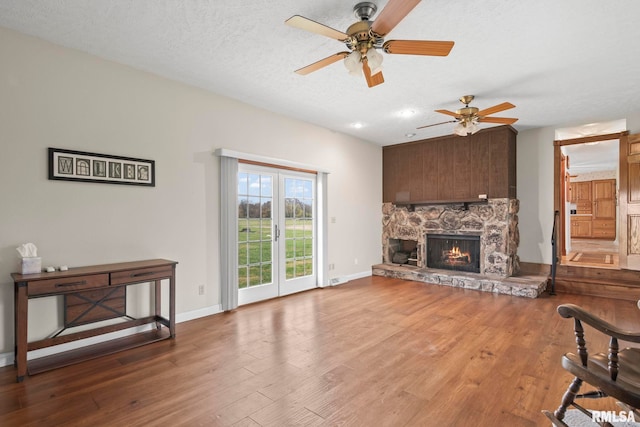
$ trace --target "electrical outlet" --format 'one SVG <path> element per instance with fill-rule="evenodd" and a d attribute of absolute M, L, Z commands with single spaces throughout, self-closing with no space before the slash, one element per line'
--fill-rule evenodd
<path fill-rule="evenodd" d="M 335 265 L 334 263 L 330 263 L 329 266 L 329 270 L 333 270 L 335 269 Z"/>
<path fill-rule="evenodd" d="M 358 260 L 356 257 L 354 260 L 354 264 L 357 265 L 358 265 Z"/>
<path fill-rule="evenodd" d="M 198 294 L 200 295 L 204 295 L 205 292 L 204 285 L 199 285 L 198 290 Z"/>

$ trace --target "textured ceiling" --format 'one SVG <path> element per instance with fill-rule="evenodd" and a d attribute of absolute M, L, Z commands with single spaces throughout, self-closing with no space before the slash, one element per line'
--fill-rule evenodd
<path fill-rule="evenodd" d="M 517 130 L 625 118 L 628 113 L 640 111 L 640 24 L 640 0 L 546 0 L 526 1 L 486 0 L 471 1 L 423 0 L 385 39 L 452 40 L 456 43 L 448 57 L 435 57 L 383 54 L 384 84 L 368 89 L 364 79 L 350 76 L 340 61 L 304 77 L 292 71 L 345 49 L 343 43 L 285 25 L 284 21 L 296 13 L 344 32 L 356 20 L 352 10 L 356 1 L 330 0 L 275 0 L 271 1 L 201 0 L 0 0 L 0 25 L 12 29 L 221 94 L 281 114 L 384 145 L 409 141 L 405 134 L 415 132 L 414 140 L 452 133 L 453 123 L 419 130 L 415 127 L 449 120 L 434 109 L 460 109 L 459 96 L 476 94 L 473 104 L 481 109 L 509 100 L 517 108 L 495 115 L 520 118 L 514 126 Z M 388 1 L 377 0 L 378 15 Z M 414 110 L 414 116 L 401 116 L 403 110 Z M 364 126 L 358 130 L 351 125 L 357 121 Z"/>

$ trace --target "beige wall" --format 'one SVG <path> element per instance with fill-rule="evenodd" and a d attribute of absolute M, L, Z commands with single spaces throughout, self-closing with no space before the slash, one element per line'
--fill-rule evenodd
<path fill-rule="evenodd" d="M 177 314 L 199 312 L 219 305 L 218 246 L 218 159 L 211 154 L 217 147 L 313 165 L 330 172 L 328 183 L 328 217 L 335 217 L 328 230 L 329 263 L 336 264 L 329 277 L 352 277 L 370 273 L 370 266 L 381 261 L 381 148 L 371 143 L 264 111 L 205 91 L 0 28 L 0 155 L 0 325 L 0 351 L 6 357 L 13 348 L 13 284 L 9 274 L 20 269 L 16 246 L 29 241 L 37 245 L 44 265 L 77 266 L 162 257 L 177 260 Z M 56 181 L 47 180 L 47 146 L 156 160 L 156 184 L 155 188 Z M 33 310 L 29 334 L 36 336 L 46 332 L 50 312 Z M 198 295 L 198 285 L 205 285 L 205 296 Z"/>

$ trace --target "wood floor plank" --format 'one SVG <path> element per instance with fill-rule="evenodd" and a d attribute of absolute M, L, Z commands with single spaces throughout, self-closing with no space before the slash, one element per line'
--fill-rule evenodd
<path fill-rule="evenodd" d="M 164 341 L 26 378 L 24 382 L 15 384 L 15 367 L 0 368 L 0 426 L 46 425 L 137 426 L 198 425 L 216 426 L 349 425 L 429 426 L 458 425 L 490 426 L 501 425 L 533 426 L 549 424 L 540 410 L 555 410 L 571 378 L 561 367 L 561 354 L 576 349 L 571 320 L 560 318 L 555 309 L 561 303 L 575 303 L 625 329 L 640 330 L 640 312 L 633 301 L 566 294 L 529 299 L 373 276 L 335 287 L 314 290 L 239 308 L 233 311 L 177 324 L 177 339 Z M 587 342 L 592 350 L 607 349 L 607 338 L 586 327 Z M 586 402 L 594 409 L 619 410 L 612 401 Z"/>

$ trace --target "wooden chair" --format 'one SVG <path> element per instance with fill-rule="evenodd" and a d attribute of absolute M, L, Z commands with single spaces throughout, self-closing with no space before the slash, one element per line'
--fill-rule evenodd
<path fill-rule="evenodd" d="M 561 404 L 555 412 L 543 411 L 555 426 L 568 427 L 563 421 L 567 407 L 573 406 L 591 418 L 591 412 L 575 402 L 575 398 L 589 398 L 610 397 L 615 398 L 624 411 L 634 411 L 634 418 L 640 422 L 640 413 L 635 409 L 640 407 L 640 348 L 627 348 L 619 350 L 618 340 L 640 343 L 640 332 L 625 331 L 603 320 L 574 304 L 559 305 L 557 311 L 563 318 L 574 318 L 574 330 L 577 346 L 577 354 L 567 352 L 562 358 L 562 367 L 575 376 L 564 395 Z M 608 353 L 588 354 L 582 322 L 609 336 L 609 346 Z M 593 386 L 596 390 L 582 394 L 578 394 L 583 382 Z M 601 422 L 600 426 L 612 426 L 607 422 Z"/>

